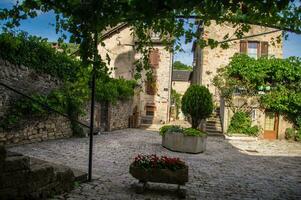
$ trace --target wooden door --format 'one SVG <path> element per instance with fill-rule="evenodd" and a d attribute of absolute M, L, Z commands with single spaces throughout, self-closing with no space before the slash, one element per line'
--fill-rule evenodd
<path fill-rule="evenodd" d="M 277 139 L 278 135 L 278 129 L 279 117 L 277 113 L 271 112 L 265 112 L 264 132 L 264 139 L 269 139 L 274 140 L 272 139 Z"/>

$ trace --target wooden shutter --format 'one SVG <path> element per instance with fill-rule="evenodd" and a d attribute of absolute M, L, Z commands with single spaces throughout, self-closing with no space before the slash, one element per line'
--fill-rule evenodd
<path fill-rule="evenodd" d="M 240 53 L 248 54 L 247 53 L 247 41 L 240 41 Z"/>
<path fill-rule="evenodd" d="M 268 42 L 261 42 L 261 46 L 260 44 L 261 48 L 261 54 L 259 55 L 263 56 L 266 56 L 267 58 L 268 54 L 268 46 L 269 46 Z"/>
<path fill-rule="evenodd" d="M 147 82 L 145 83 L 146 89 L 145 89 L 147 94 L 150 95 L 155 95 L 156 93 L 156 81 L 152 81 L 153 80 L 149 81 L 145 81 Z"/>
<path fill-rule="evenodd" d="M 158 49 L 154 49 L 150 51 L 149 60 L 150 64 L 152 67 L 153 68 L 158 68 L 159 66 L 160 58 L 160 54 Z"/>

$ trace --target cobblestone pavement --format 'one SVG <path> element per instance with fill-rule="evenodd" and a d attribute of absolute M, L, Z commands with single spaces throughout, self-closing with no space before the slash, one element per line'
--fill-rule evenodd
<path fill-rule="evenodd" d="M 138 182 L 128 174 L 128 168 L 133 157 L 139 153 L 166 155 L 179 157 L 189 164 L 189 182 L 186 186 L 187 192 L 187 199 L 295 199 L 301 199 L 301 143 L 282 141 L 228 141 L 221 138 L 209 137 L 207 143 L 207 152 L 200 154 L 188 154 L 172 152 L 161 147 L 161 138 L 157 132 L 135 129 L 128 129 L 95 136 L 93 170 L 94 182 L 82 184 L 70 193 L 55 197 L 55 199 L 136 199 L 177 199 L 175 193 L 176 185 L 150 184 L 150 189 L 142 195 L 134 193 L 134 184 Z M 12 150 L 31 156 L 86 171 L 88 162 L 88 138 L 72 138 L 18 146 L 11 148 Z"/>

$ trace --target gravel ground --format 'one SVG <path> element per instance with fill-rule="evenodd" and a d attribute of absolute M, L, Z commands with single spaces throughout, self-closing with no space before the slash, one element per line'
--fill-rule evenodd
<path fill-rule="evenodd" d="M 127 129 L 99 135 L 94 137 L 93 182 L 81 184 L 70 193 L 55 197 L 55 199 L 151 199 L 177 199 L 175 192 L 176 186 L 163 184 L 150 183 L 150 189 L 143 194 L 136 194 L 134 190 L 136 181 L 128 172 L 128 168 L 134 156 L 139 153 L 165 155 L 178 157 L 187 162 L 189 169 L 189 182 L 185 187 L 187 191 L 187 199 L 243 199 L 247 200 L 254 199 L 301 199 L 301 143 L 282 141 L 229 141 L 219 137 L 209 137 L 207 141 L 207 152 L 200 154 L 188 154 L 172 152 L 161 146 L 161 138 L 157 132 L 137 129 Z M 29 156 L 87 171 L 88 159 L 88 138 L 71 138 L 44 142 L 13 147 L 10 150 L 22 153 Z"/>

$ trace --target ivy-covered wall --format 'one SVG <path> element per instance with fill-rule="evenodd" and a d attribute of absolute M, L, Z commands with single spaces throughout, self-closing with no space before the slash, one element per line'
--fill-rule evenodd
<path fill-rule="evenodd" d="M 41 103 L 46 104 L 50 107 L 68 115 L 74 119 L 78 119 L 84 115 L 90 116 L 85 108 L 85 104 L 90 100 L 90 90 L 89 86 L 91 71 L 91 66 L 83 66 L 81 62 L 65 52 L 55 51 L 46 40 L 22 33 L 16 36 L 4 33 L 0 35 L 0 61 L 1 67 L 0 80 L 14 88 L 30 96 Z M 36 120 L 39 121 L 48 119 L 53 113 L 43 107 L 39 104 L 30 100 L 0 86 L 0 130 L 3 142 L 5 142 L 7 133 L 17 132 L 21 130 L 29 131 L 25 127 L 31 127 L 30 130 L 37 129 L 34 125 L 29 124 Z M 98 74 L 96 82 L 96 100 L 99 102 L 108 102 L 114 104 L 118 101 L 126 101 L 132 99 L 136 85 L 135 81 L 120 79 L 113 79 L 103 74 Z M 82 127 L 72 120 L 69 124 L 71 127 L 73 135 L 80 136 L 86 136 Z M 62 136 L 70 136 L 70 131 L 66 129 L 66 133 Z M 42 136 L 43 140 L 47 138 L 47 134 Z M 32 132 L 36 135 L 36 130 Z M 28 134 L 31 135 L 31 130 Z M 56 123 L 56 121 L 49 124 Z"/>
<path fill-rule="evenodd" d="M 70 126 L 70 122 L 67 118 L 57 115 L 51 114 L 39 118 L 37 117 L 27 117 L 24 119 L 20 119 L 19 122 L 6 129 L 2 127 L 0 129 L 0 145 L 22 144 L 54 139 L 70 137 L 72 136 L 72 131 Z M 36 94 L 48 95 L 53 90 L 61 86 L 61 81 L 53 77 L 43 73 L 37 73 L 36 71 L 21 65 L 14 65 L 7 61 L 0 60 L 0 80 L 13 87 L 29 95 Z M 5 118 L 10 111 L 15 107 L 14 103 L 19 101 L 21 105 L 25 104 L 20 96 L 13 92 L 3 87 L 0 87 L 0 123 L 2 124 L 7 121 Z"/>

